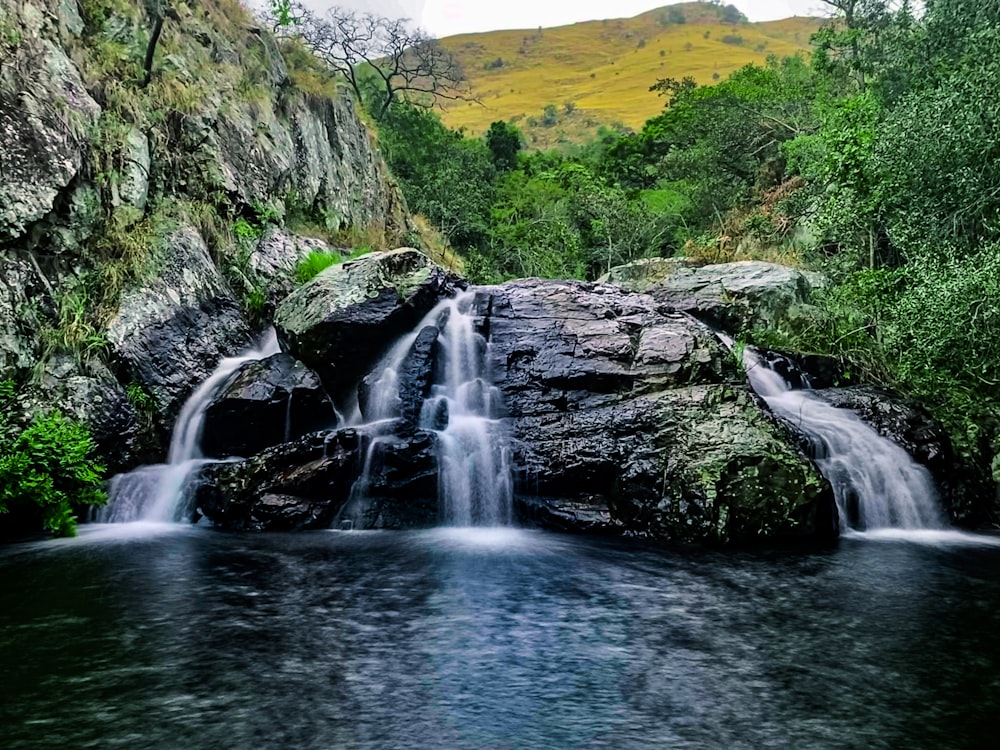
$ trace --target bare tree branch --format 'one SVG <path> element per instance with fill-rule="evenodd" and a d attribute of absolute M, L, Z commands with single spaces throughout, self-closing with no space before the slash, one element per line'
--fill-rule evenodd
<path fill-rule="evenodd" d="M 292 3 L 286 12 L 295 19 L 292 24 L 273 25 L 277 33 L 298 37 L 319 58 L 345 78 L 359 100 L 369 102 L 377 117 L 382 117 L 394 101 L 401 97 L 420 106 L 440 105 L 442 100 L 479 101 L 473 94 L 458 60 L 435 39 L 420 29 L 411 29 L 407 19 L 390 19 L 370 13 L 359 13 L 338 7 L 331 8 L 325 17 L 317 16 L 298 3 Z"/>

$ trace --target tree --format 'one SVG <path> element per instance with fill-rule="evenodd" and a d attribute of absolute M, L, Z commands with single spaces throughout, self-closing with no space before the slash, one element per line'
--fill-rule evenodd
<path fill-rule="evenodd" d="M 814 62 L 819 71 L 834 74 L 839 73 L 847 81 L 852 82 L 857 91 L 866 91 L 873 77 L 884 67 L 887 50 L 887 39 L 898 22 L 912 18 L 909 0 L 822 0 L 833 12 L 832 18 L 813 36 Z"/>
<path fill-rule="evenodd" d="M 492 155 L 494 165 L 498 172 L 507 172 L 513 170 L 517 165 L 517 156 L 523 145 L 523 136 L 516 126 L 501 120 L 492 123 L 485 136 L 485 141 Z"/>
<path fill-rule="evenodd" d="M 315 55 L 344 76 L 360 101 L 370 90 L 376 98 L 370 103 L 377 118 L 383 118 L 394 101 L 402 97 L 419 106 L 430 107 L 444 100 L 478 101 L 472 94 L 460 65 L 455 57 L 441 46 L 439 42 L 421 30 L 410 28 L 408 19 L 392 19 L 369 13 L 360 13 L 333 6 L 323 18 L 303 9 L 290 15 L 298 20 L 286 29 L 287 33 L 298 36 Z"/>

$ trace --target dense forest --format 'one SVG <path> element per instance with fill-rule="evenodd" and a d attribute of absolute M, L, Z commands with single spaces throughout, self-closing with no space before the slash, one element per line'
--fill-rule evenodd
<path fill-rule="evenodd" d="M 892 386 L 922 401 L 947 425 L 961 453 L 986 464 L 995 453 L 1000 376 L 1000 107 L 992 89 L 1000 74 L 1000 5 L 972 0 L 928 0 L 919 12 L 908 2 L 834 0 L 834 15 L 813 38 L 810 58 L 771 58 L 765 67 L 749 65 L 714 85 L 698 86 L 691 80 L 653 79 L 649 85 L 663 96 L 664 109 L 633 134 L 604 129 L 596 141 L 555 151 L 528 152 L 516 126 L 500 120 L 480 139 L 446 128 L 433 110 L 398 100 L 377 120 L 380 145 L 413 210 L 425 216 L 463 257 L 467 276 L 481 283 L 528 276 L 596 279 L 613 266 L 648 257 L 682 256 L 708 263 L 753 258 L 799 265 L 824 273 L 831 283 L 815 301 L 820 311 L 792 330 L 746 331 L 747 342 L 841 358 L 854 377 Z"/>

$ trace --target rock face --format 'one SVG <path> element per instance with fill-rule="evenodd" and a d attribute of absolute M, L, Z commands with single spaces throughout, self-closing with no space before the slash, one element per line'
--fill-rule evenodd
<path fill-rule="evenodd" d="M 410 331 L 441 298 L 454 292 L 462 282 L 414 249 L 405 248 L 389 252 L 372 254 L 328 268 L 288 297 L 276 311 L 275 324 L 279 336 L 292 354 L 319 373 L 329 391 L 341 392 L 358 381 L 398 337 Z"/>
<path fill-rule="evenodd" d="M 698 266 L 672 259 L 659 259 L 614 269 L 608 275 L 609 280 L 628 290 L 647 293 L 661 306 L 690 313 L 731 335 L 757 328 L 773 328 L 790 325 L 802 314 L 812 289 L 825 283 L 820 277 L 787 266 L 757 261 L 739 261 L 730 263 Z"/>
<path fill-rule="evenodd" d="M 246 363 L 235 374 L 233 378 L 212 401 L 205 412 L 200 448 L 206 457 L 252 456 L 270 447 L 295 440 L 308 433 L 331 427 L 337 420 L 332 402 L 320 383 L 318 376 L 289 354 L 279 353 L 265 359 Z"/>
<path fill-rule="evenodd" d="M 331 85 L 328 96 L 299 88 L 301 70 L 287 64 L 278 42 L 239 4 L 197 0 L 171 5 L 147 86 L 138 77 L 156 3 L 80 3 L 75 0 L 0 0 L 0 380 L 18 383 L 19 413 L 56 408 L 81 417 L 81 401 L 93 396 L 96 403 L 88 420 L 107 464 L 118 471 L 148 459 L 148 445 L 163 453 L 167 435 L 184 400 L 223 357 L 238 353 L 253 341 L 247 320 L 263 321 L 292 289 L 295 264 L 305 253 L 328 246 L 276 226 L 292 218 L 339 236 L 377 245 L 400 244 L 413 228 L 403 200 L 352 100 Z M 26 388 L 32 374 L 44 372 L 48 390 Z M 53 345 L 74 339 L 65 329 L 71 323 L 83 344 Z M 141 419 L 127 395 L 143 401 Z M 114 434 L 122 436 L 127 449 L 112 444 Z"/>
<path fill-rule="evenodd" d="M 42 314 L 31 303 L 32 299 L 39 299 L 44 295 L 45 290 L 33 268 L 26 258 L 0 258 L 0 380 L 13 379 L 15 375 L 28 369 L 35 363 L 41 344 L 39 335 L 41 326 Z"/>
<path fill-rule="evenodd" d="M 236 530 L 294 530 L 327 528 L 345 523 L 356 529 L 432 527 L 438 520 L 436 488 L 437 476 L 432 434 L 408 431 L 387 436 L 368 434 L 357 428 L 346 429 L 313 433 L 296 441 L 271 448 L 245 461 L 210 465 L 204 471 L 197 497 L 198 508 L 219 527 Z M 379 441 L 367 466 L 364 459 L 373 440 Z M 360 492 L 351 496 L 357 482 Z"/>
<path fill-rule="evenodd" d="M 33 224 L 53 211 L 62 192 L 79 173 L 87 147 L 88 129 L 96 123 L 101 109 L 86 89 L 77 68 L 61 44 L 59 16 L 50 14 L 44 3 L 5 3 L 0 11 L 4 34 L 0 42 L 0 152 L 0 244 L 17 239 Z"/>
<path fill-rule="evenodd" d="M 171 425 L 189 394 L 209 376 L 223 357 L 233 356 L 253 343 L 252 333 L 220 272 L 211 261 L 206 245 L 197 231 L 190 227 L 183 227 L 162 238 L 162 271 L 146 285 L 131 290 L 124 295 L 118 311 L 108 326 L 107 337 L 116 355 L 128 365 L 137 381 L 143 384 L 155 401 L 164 422 Z"/>
<path fill-rule="evenodd" d="M 520 511 L 528 518 L 559 528 L 612 532 L 623 528 L 661 540 L 731 543 L 833 534 L 835 528 L 829 487 L 814 467 L 790 442 L 784 430 L 759 411 L 735 362 L 707 329 L 683 314 L 659 312 L 651 296 L 624 293 L 618 287 L 554 282 L 522 281 L 482 290 L 479 304 L 490 336 L 491 367 L 508 409 L 515 462 L 519 466 L 518 488 Z"/>
<path fill-rule="evenodd" d="M 297 236 L 279 227 L 272 227 L 265 231 L 249 258 L 249 271 L 260 285 L 266 290 L 269 304 L 273 309 L 299 285 L 295 275 L 297 264 L 313 252 L 335 254 L 339 252 L 320 239 Z"/>

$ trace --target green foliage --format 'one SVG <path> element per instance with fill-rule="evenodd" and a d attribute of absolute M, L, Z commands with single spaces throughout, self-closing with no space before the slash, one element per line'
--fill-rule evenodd
<path fill-rule="evenodd" d="M 0 515 L 16 508 L 38 514 L 44 527 L 57 536 L 73 536 L 77 527 L 73 506 L 105 503 L 107 498 L 101 487 L 104 468 L 93 457 L 94 445 L 86 427 L 66 418 L 58 412 L 37 416 L 25 430 L 12 430 L 4 422 L 6 417 L 0 418 Z"/>
<path fill-rule="evenodd" d="M 276 27 L 285 28 L 293 25 L 296 21 L 293 11 L 293 6 L 291 0 L 270 0 L 270 10 Z"/>
<path fill-rule="evenodd" d="M 492 153 L 483 140 L 466 138 L 444 126 L 435 113 L 403 102 L 396 102 L 379 122 L 379 139 L 383 154 L 402 188 L 410 209 L 427 217 L 452 245 L 463 247 L 478 247 L 485 244 L 489 231 L 490 208 L 495 194 L 496 171 Z"/>
<path fill-rule="evenodd" d="M 296 280 L 300 283 L 305 283 L 313 279 L 321 272 L 327 268 L 340 262 L 342 258 L 339 253 L 320 251 L 311 251 L 311 252 L 297 264 L 295 272 Z"/>
<path fill-rule="evenodd" d="M 501 120 L 492 123 L 485 136 L 486 144 L 490 151 L 493 163 L 498 173 L 509 172 L 517 166 L 517 156 L 523 146 L 523 136 L 518 128 L 514 125 Z"/>
<path fill-rule="evenodd" d="M 232 232 L 235 239 L 239 242 L 249 243 L 257 240 L 261 237 L 263 232 L 260 226 L 254 224 L 242 217 L 233 222 Z"/>
<path fill-rule="evenodd" d="M 334 265 L 344 262 L 355 260 L 373 251 L 369 246 L 361 246 L 344 255 L 339 253 L 316 250 L 312 251 L 296 265 L 295 278 L 301 284 L 311 280 L 324 270 Z"/>

